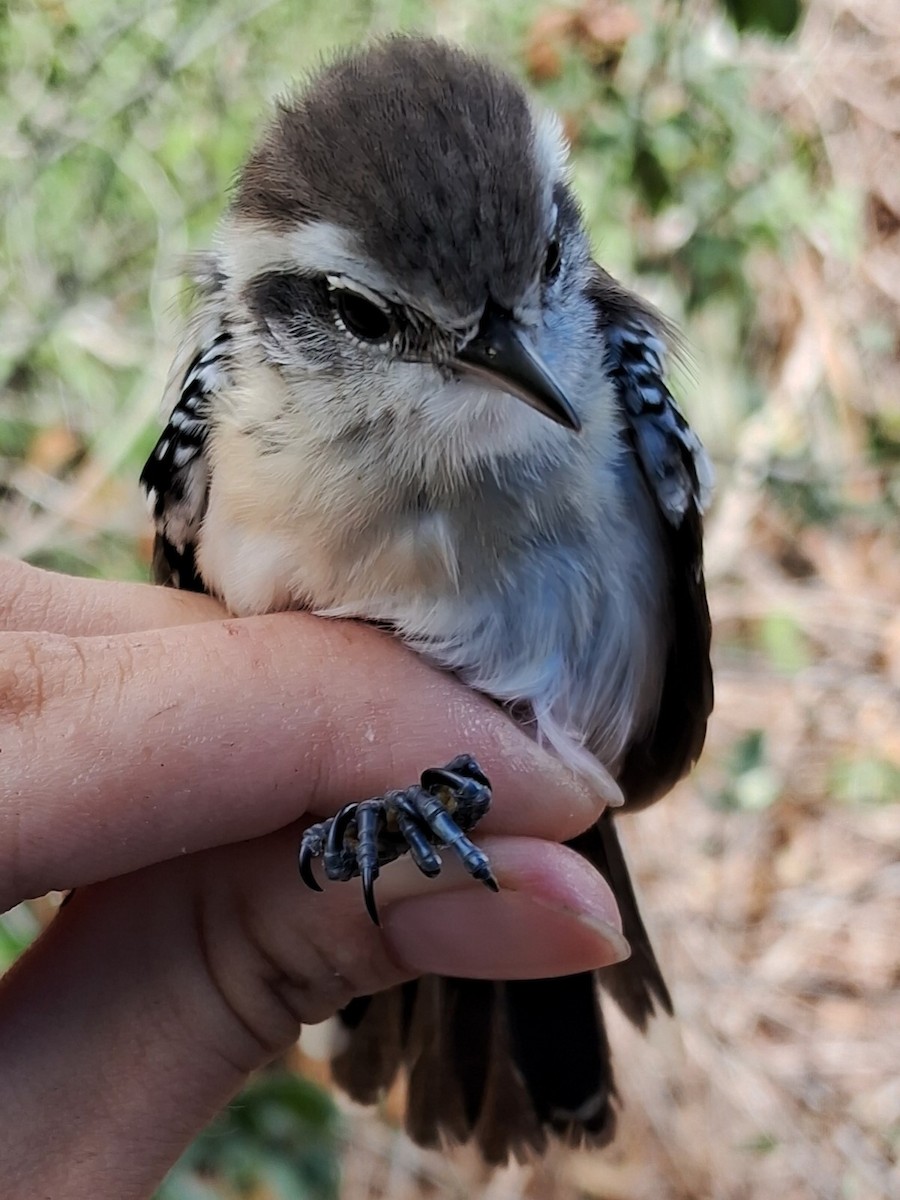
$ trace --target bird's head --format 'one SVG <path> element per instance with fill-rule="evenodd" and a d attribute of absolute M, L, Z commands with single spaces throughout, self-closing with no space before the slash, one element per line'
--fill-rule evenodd
<path fill-rule="evenodd" d="M 537 112 L 518 83 L 483 60 L 439 42 L 398 36 L 340 58 L 280 106 L 243 170 L 220 235 L 218 259 L 231 312 L 238 312 L 268 367 L 280 373 L 292 405 L 317 407 L 313 420 L 358 431 L 379 418 L 416 426 L 431 437 L 458 433 L 494 452 L 528 441 L 563 442 L 578 430 L 585 415 L 576 401 L 595 353 L 590 305 L 583 293 L 591 256 L 578 209 L 566 183 L 566 147 L 557 119 Z"/>

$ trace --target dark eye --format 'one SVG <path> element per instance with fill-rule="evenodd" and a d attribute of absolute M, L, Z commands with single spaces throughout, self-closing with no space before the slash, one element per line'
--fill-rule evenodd
<path fill-rule="evenodd" d="M 547 252 L 543 270 L 544 280 L 551 281 L 556 278 L 559 272 L 561 264 L 561 249 L 559 239 L 554 237 L 548 244 Z"/>
<path fill-rule="evenodd" d="M 346 290 L 335 290 L 333 294 L 333 303 L 338 317 L 348 332 L 361 340 L 375 342 L 383 341 L 390 333 L 392 326 L 391 316 L 377 305 L 354 292 Z"/>

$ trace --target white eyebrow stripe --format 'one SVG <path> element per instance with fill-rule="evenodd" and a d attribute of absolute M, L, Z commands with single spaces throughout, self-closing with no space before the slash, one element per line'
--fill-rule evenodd
<path fill-rule="evenodd" d="M 297 270 L 344 279 L 358 288 L 365 288 L 384 300 L 402 303 L 403 299 L 388 277 L 368 260 L 356 237 L 347 230 L 329 221 L 311 221 L 282 232 L 267 228 L 254 221 L 230 216 L 221 224 L 217 239 L 217 250 L 228 285 L 238 293 L 257 275 L 274 270 Z"/>
<path fill-rule="evenodd" d="M 323 220 L 313 220 L 279 232 L 255 221 L 230 214 L 223 220 L 216 237 L 215 252 L 224 280 L 225 293 L 229 300 L 239 305 L 244 288 L 255 277 L 268 271 L 298 271 L 342 279 L 342 284 L 382 305 L 386 303 L 421 310 L 421 299 L 399 290 L 393 279 L 369 259 L 355 235 L 335 223 Z M 461 328 L 477 322 L 481 314 L 472 312 L 461 321 L 458 315 L 442 311 L 432 304 L 435 310 L 423 313 L 442 328 Z"/>
<path fill-rule="evenodd" d="M 347 290 L 372 303 L 386 313 L 390 311 L 390 306 L 383 296 L 366 287 L 355 279 L 345 275 L 326 274 L 326 280 L 330 289 L 334 291 Z"/>

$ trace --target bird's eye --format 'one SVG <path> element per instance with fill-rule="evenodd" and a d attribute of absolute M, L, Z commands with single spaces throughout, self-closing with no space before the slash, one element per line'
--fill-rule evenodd
<path fill-rule="evenodd" d="M 561 246 L 558 238 L 555 237 L 549 242 L 543 270 L 543 276 L 546 281 L 551 281 L 555 279 L 559 273 L 561 262 Z"/>
<path fill-rule="evenodd" d="M 333 295 L 333 302 L 336 313 L 341 323 L 349 333 L 363 341 L 378 342 L 382 341 L 391 333 L 392 323 L 391 315 L 376 304 L 349 290 L 334 290 Z"/>

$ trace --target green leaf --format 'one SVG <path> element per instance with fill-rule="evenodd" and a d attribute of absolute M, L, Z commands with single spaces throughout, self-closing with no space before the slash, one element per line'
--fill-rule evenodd
<path fill-rule="evenodd" d="M 780 796 L 782 783 L 780 775 L 768 760 L 766 740 L 764 731 L 757 729 L 748 731 L 733 747 L 727 762 L 729 781 L 718 797 L 715 806 L 727 810 L 759 811 L 771 806 Z"/>
<path fill-rule="evenodd" d="M 157 1194 L 156 1200 L 198 1200 L 208 1194 L 202 1189 L 215 1179 L 239 1195 L 254 1194 L 263 1185 L 267 1194 L 282 1200 L 333 1200 L 337 1197 L 339 1128 L 337 1110 L 327 1093 L 297 1074 L 275 1069 L 258 1075 L 184 1154 Z"/>
<path fill-rule="evenodd" d="M 656 213 L 671 199 L 672 191 L 670 182 L 663 166 L 655 152 L 647 142 L 641 139 L 636 146 L 632 164 L 632 174 L 641 195 L 651 212 Z"/>
<path fill-rule="evenodd" d="M 875 757 L 860 757 L 862 758 L 840 760 L 834 764 L 831 774 L 831 793 L 841 803 L 856 806 L 881 806 L 897 802 L 900 798 L 900 767 L 889 761 Z"/>
<path fill-rule="evenodd" d="M 762 1132 L 740 1144 L 738 1148 L 755 1154 L 762 1155 L 768 1154 L 779 1147 L 781 1141 L 774 1134 L 766 1132 Z"/>
<path fill-rule="evenodd" d="M 799 0 L 720 0 L 723 6 L 738 30 L 755 29 L 780 37 L 786 37 L 795 31 L 800 18 L 801 10 Z"/>
<path fill-rule="evenodd" d="M 796 620 L 787 613 L 772 612 L 766 615 L 759 626 L 759 642 L 774 668 L 784 674 L 795 674 L 807 667 L 811 660 L 810 650 L 802 629 Z"/>
<path fill-rule="evenodd" d="M 0 917 L 0 973 L 9 968 L 28 947 L 40 932 L 40 924 L 26 903 L 22 903 Z"/>

